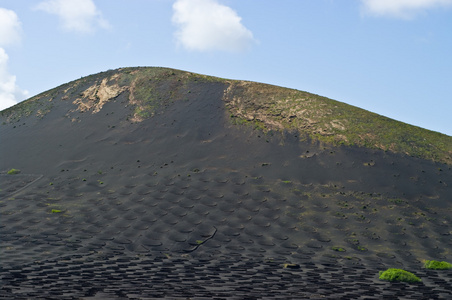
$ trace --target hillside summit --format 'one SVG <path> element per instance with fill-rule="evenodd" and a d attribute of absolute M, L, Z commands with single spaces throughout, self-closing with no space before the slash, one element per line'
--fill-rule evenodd
<path fill-rule="evenodd" d="M 45 92 L 0 113 L 0 298 L 92 299 L 189 298 L 270 298 L 297 299 L 316 298 L 345 299 L 420 298 L 447 299 L 452 297 L 451 270 L 435 271 L 424 269 L 423 260 L 452 262 L 452 137 L 392 120 L 349 105 L 305 92 L 260 83 L 224 79 L 164 68 L 123 68 L 88 76 Z M 420 283 L 396 284 L 379 281 L 378 273 L 390 268 L 402 268 L 420 278 Z"/>
<path fill-rule="evenodd" d="M 265 132 L 280 131 L 298 132 L 300 139 L 309 139 L 336 146 L 340 145 L 372 148 L 452 164 L 452 137 L 397 121 L 350 105 L 310 93 L 271 85 L 239 80 L 230 80 L 165 68 L 143 68 L 123 68 L 88 76 L 43 93 L 1 112 L 1 116 L 8 123 L 18 122 L 22 117 L 35 116 L 41 119 L 53 108 L 55 99 L 72 100 L 73 108 L 67 114 L 68 118 L 76 112 L 89 112 L 95 114 L 100 112 L 105 104 L 124 93 L 128 94 L 127 106 L 131 109 L 126 119 L 132 123 L 140 122 L 156 113 L 161 113 L 164 107 L 175 101 L 183 101 L 192 92 L 189 87 L 194 85 L 223 84 L 225 89 L 222 98 L 232 121 L 236 123 L 248 124 Z"/>

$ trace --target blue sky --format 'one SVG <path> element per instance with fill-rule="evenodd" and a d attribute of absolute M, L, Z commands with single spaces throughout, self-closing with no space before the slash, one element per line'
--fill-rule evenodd
<path fill-rule="evenodd" d="M 452 135 L 452 0 L 158 0 L 0 0 L 0 110 L 34 95 L 80 77 L 110 69 L 132 66 L 163 66 L 226 78 L 258 81 L 311 92 L 366 109 L 414 125 Z"/>

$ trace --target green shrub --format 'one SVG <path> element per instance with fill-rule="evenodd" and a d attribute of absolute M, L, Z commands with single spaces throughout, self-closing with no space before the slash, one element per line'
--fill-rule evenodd
<path fill-rule="evenodd" d="M 344 248 L 336 246 L 331 247 L 332 250 L 340 252 L 345 252 L 346 250 Z"/>
<path fill-rule="evenodd" d="M 424 267 L 427 269 L 439 270 L 443 270 L 452 269 L 452 264 L 444 261 L 438 262 L 440 261 L 430 260 L 426 260 L 424 264 Z"/>
<path fill-rule="evenodd" d="M 15 168 L 12 169 L 7 172 L 8 175 L 12 175 L 19 174 L 21 171 L 17 169 L 13 169 Z"/>
<path fill-rule="evenodd" d="M 409 282 L 407 283 L 419 282 L 422 280 L 413 274 L 407 271 L 401 269 L 389 268 L 388 270 L 379 272 L 379 279 L 388 281 L 393 282 Z"/>

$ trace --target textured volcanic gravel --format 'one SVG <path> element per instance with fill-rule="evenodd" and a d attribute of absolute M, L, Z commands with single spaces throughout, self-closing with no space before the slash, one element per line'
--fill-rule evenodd
<path fill-rule="evenodd" d="M 263 133 L 248 127 L 230 124 L 222 99 L 224 85 L 219 83 L 198 83 L 186 87 L 191 92 L 184 101 L 174 102 L 150 119 L 134 124 L 125 121 L 130 113 L 126 92 L 107 103 L 99 113 L 76 113 L 71 102 L 63 100 L 64 92 L 56 93 L 52 110 L 43 119 L 32 116 L 1 126 L 0 163 L 0 299 L 150 299 L 163 297 L 173 299 L 247 299 L 261 298 L 284 299 L 452 299 L 452 271 L 433 271 L 422 269 L 422 259 L 451 260 L 452 171 L 450 166 L 387 152 L 357 148 L 331 147 L 300 139 L 293 133 Z M 422 278 L 422 283 L 412 284 L 383 282 L 378 279 L 378 272 L 391 267 L 404 268 Z M 10 168 L 21 169 L 20 175 L 6 175 Z"/>

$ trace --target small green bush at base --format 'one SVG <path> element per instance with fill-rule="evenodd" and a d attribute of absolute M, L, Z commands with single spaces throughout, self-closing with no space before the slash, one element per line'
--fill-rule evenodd
<path fill-rule="evenodd" d="M 332 250 L 340 252 L 345 252 L 346 250 L 344 248 L 336 246 L 331 247 Z"/>
<path fill-rule="evenodd" d="M 430 260 L 432 261 L 426 260 L 424 266 L 427 269 L 439 270 L 443 270 L 452 269 L 452 264 L 444 261 L 438 262 L 440 261 Z"/>
<path fill-rule="evenodd" d="M 12 169 L 7 172 L 8 175 L 13 175 L 21 173 L 20 172 L 20 170 L 16 169 Z"/>
<path fill-rule="evenodd" d="M 407 283 L 419 282 L 422 280 L 410 272 L 401 269 L 389 268 L 388 270 L 379 272 L 379 279 L 388 281 L 393 282 L 409 282 Z"/>

